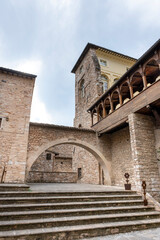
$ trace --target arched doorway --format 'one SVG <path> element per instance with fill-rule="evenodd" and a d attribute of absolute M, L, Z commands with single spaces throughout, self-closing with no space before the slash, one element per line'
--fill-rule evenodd
<path fill-rule="evenodd" d="M 32 165 L 41 154 L 41 153 L 50 148 L 53 146 L 57 146 L 63 144 L 67 144 L 77 146 L 82 148 L 86 150 L 94 156 L 98 162 L 99 163 L 100 163 L 104 173 L 105 180 L 107 185 L 111 185 L 111 180 L 110 176 L 111 170 L 111 163 L 108 161 L 106 159 L 102 153 L 89 143 L 87 142 L 76 139 L 63 139 L 65 138 L 61 139 L 45 143 L 43 146 L 39 147 L 35 153 L 30 156 L 28 156 L 27 163 L 27 175 L 30 170 Z"/>

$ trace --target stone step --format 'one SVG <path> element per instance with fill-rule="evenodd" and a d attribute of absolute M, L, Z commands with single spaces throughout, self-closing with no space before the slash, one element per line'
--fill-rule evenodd
<path fill-rule="evenodd" d="M 108 214 L 127 213 L 134 213 L 144 212 L 148 213 L 149 212 L 154 211 L 154 207 L 135 206 L 131 206 L 127 207 L 123 206 L 125 207 L 106 207 L 95 208 L 75 209 L 46 210 L 42 211 L 42 210 L 33 211 L 11 212 L 0 212 L 0 221 L 12 220 L 29 219 L 41 218 L 58 217 L 77 216 L 84 216 L 97 215 Z"/>
<path fill-rule="evenodd" d="M 111 195 L 109 196 L 105 195 L 101 196 L 97 195 L 92 195 L 88 196 L 62 196 L 64 197 L 59 196 L 55 196 L 35 197 L 16 197 L 0 198 L 0 204 L 10 204 L 15 203 L 13 204 L 20 203 L 44 203 L 53 202 L 57 203 L 64 202 L 62 203 L 69 202 L 79 202 L 88 201 L 108 201 L 131 200 L 141 200 L 142 198 L 141 196 L 137 195 Z"/>
<path fill-rule="evenodd" d="M 0 212 L 7 211 L 5 212 L 12 211 L 23 211 L 35 209 L 33 210 L 39 210 L 44 209 L 42 210 L 51 209 L 65 209 L 84 208 L 88 208 L 102 207 L 121 206 L 128 206 L 143 205 L 143 201 L 141 200 L 122 200 L 118 201 L 118 200 L 116 201 L 107 201 L 81 202 L 54 203 L 39 203 L 21 204 L 14 204 L 0 205 Z"/>
<path fill-rule="evenodd" d="M 1 191 L 4 195 L 5 193 L 3 192 L 8 192 L 6 193 L 13 192 L 19 192 L 28 191 L 30 187 L 28 185 L 24 184 L 13 184 L 7 183 L 9 184 L 5 183 L 0 183 L 0 193 Z"/>
<path fill-rule="evenodd" d="M 81 196 L 98 195 L 102 196 L 100 195 L 135 195 L 136 193 L 136 191 L 128 191 L 123 190 L 119 191 L 98 191 L 92 192 L 94 191 L 89 191 L 81 192 L 83 191 L 63 192 L 44 192 L 26 191 L 17 191 L 19 192 L 14 191 L 10 192 L 5 191 L 0 192 L 0 198 L 5 197 L 25 197 L 48 196 Z"/>
<path fill-rule="evenodd" d="M 38 239 L 45 240 L 55 239 L 68 240 L 75 240 L 82 239 L 87 237 L 91 237 L 108 235 L 117 233 L 122 232 L 126 232 L 145 229 L 159 227 L 160 225 L 160 219 L 146 219 L 148 220 L 143 220 L 118 222 L 102 223 L 96 224 L 80 225 L 66 226 L 60 227 L 44 228 L 40 228 L 23 230 L 1 231 L 0 232 L 0 239 L 3 240 L 20 240 L 24 239 L 31 240 L 35 239 L 38 240 Z"/>
<path fill-rule="evenodd" d="M 114 222 L 119 221 L 117 222 L 124 221 L 129 221 L 151 219 L 159 218 L 160 216 L 160 212 L 157 212 L 153 211 L 155 212 L 145 213 L 128 213 L 102 215 L 86 216 L 63 217 L 59 218 L 52 218 L 25 220 L 5 221 L 1 221 L 0 224 L 0 231 L 9 231 L 14 229 L 15 230 L 31 229 L 40 228 L 45 228 L 58 227 L 65 226 L 80 225 L 84 225 L 101 223 Z"/>

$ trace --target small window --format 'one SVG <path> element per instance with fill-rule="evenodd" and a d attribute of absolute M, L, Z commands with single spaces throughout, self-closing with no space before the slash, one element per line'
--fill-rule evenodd
<path fill-rule="evenodd" d="M 0 129 L 2 125 L 2 118 L 0 118 Z"/>
<path fill-rule="evenodd" d="M 46 160 L 51 160 L 51 153 L 47 153 L 46 156 Z"/>
<path fill-rule="evenodd" d="M 83 69 L 83 65 L 82 65 L 79 70 L 79 73 L 82 73 Z"/>
<path fill-rule="evenodd" d="M 84 97 L 85 95 L 85 91 L 84 80 L 82 80 L 80 90 L 81 88 L 81 96 Z"/>
<path fill-rule="evenodd" d="M 103 66 L 107 66 L 107 61 L 102 59 L 100 59 L 100 65 Z"/>
<path fill-rule="evenodd" d="M 82 168 L 78 168 L 78 179 L 82 178 Z"/>

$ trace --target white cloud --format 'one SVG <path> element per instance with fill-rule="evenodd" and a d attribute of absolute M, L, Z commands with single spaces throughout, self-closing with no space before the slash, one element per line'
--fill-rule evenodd
<path fill-rule="evenodd" d="M 35 87 L 33 95 L 31 110 L 31 119 L 29 119 L 33 122 L 46 123 L 53 124 L 64 125 L 64 119 L 66 120 L 65 125 L 72 125 L 70 122 L 70 118 L 67 113 L 67 116 L 66 117 L 64 113 L 59 111 L 55 109 L 54 111 L 54 115 L 53 113 L 49 113 L 44 102 L 40 99 L 38 92 L 38 88 L 36 87 Z"/>
<path fill-rule="evenodd" d="M 19 61 L 15 64 L 15 69 L 20 71 L 29 73 L 34 74 L 40 74 L 40 73 L 42 69 L 42 61 L 40 60 L 34 59 L 36 60 L 32 59 L 23 59 Z"/>
<path fill-rule="evenodd" d="M 35 122 L 48 123 L 52 123 L 54 122 L 51 115 L 48 112 L 44 103 L 40 98 L 39 96 L 37 87 L 36 86 L 34 90 L 33 97 L 31 111 L 31 121 Z"/>

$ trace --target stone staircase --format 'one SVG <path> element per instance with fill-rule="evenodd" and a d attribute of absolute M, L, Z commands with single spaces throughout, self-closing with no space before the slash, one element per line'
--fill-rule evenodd
<path fill-rule="evenodd" d="M 100 236 L 137 230 L 152 228 L 160 226 L 160 212 L 156 211 L 153 206 L 144 207 L 142 199 L 135 191 L 125 191 L 121 190 L 115 191 L 98 191 L 92 192 L 88 191 L 80 192 L 76 191 L 66 192 L 37 192 L 25 191 L 29 188 L 16 189 L 8 188 L 5 192 L 0 186 L 0 239 L 7 240 L 5 239 L 34 240 L 73 240 L 96 236 Z"/>

